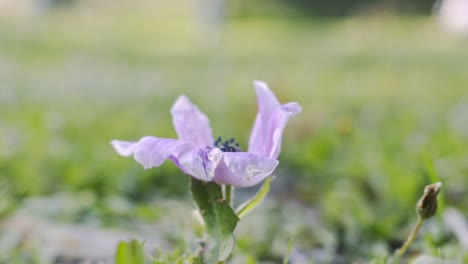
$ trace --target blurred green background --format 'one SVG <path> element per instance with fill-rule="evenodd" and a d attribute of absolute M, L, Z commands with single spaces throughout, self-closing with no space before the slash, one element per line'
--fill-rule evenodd
<path fill-rule="evenodd" d="M 114 152 L 109 143 L 113 139 L 135 140 L 145 135 L 175 137 L 169 109 L 179 94 L 186 94 L 210 117 L 215 136 L 235 137 L 245 150 L 257 108 L 252 80 L 265 80 L 282 102 L 299 101 L 304 111 L 291 120 L 285 132 L 279 166 L 270 197 L 279 204 L 291 201 L 319 212 L 320 227 L 329 231 L 336 241 L 333 253 L 346 259 L 372 259 L 377 255 L 370 248 L 377 243 L 385 248 L 378 258 L 383 258 L 402 242 L 415 220 L 414 207 L 425 185 L 437 181 L 443 181 L 442 210 L 446 205 L 467 211 L 468 157 L 468 43 L 466 38 L 445 33 L 431 14 L 433 1 L 233 1 L 81 1 L 65 1 L 0 2 L 0 181 L 2 188 L 2 210 L 4 218 L 16 211 L 25 199 L 58 193 L 91 193 L 95 198 L 96 215 L 111 223 L 116 216 L 103 202 L 109 197 L 119 196 L 137 205 L 146 204 L 155 199 L 188 199 L 188 178 L 168 162 L 158 169 L 144 170 L 132 159 L 122 158 Z M 426 253 L 453 247 L 457 253 L 458 242 L 445 228 L 440 216 L 435 220 L 438 233 L 429 235 L 419 249 Z M 297 244 L 306 251 L 323 246 L 324 242 L 310 233 L 297 236 Z M 132 217 L 147 216 L 130 211 Z M 68 221 L 79 222 L 78 216 Z M 455 258 L 461 255 L 446 253 Z"/>

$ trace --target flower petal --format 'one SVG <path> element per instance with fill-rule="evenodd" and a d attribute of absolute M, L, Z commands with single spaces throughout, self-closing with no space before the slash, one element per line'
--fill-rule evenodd
<path fill-rule="evenodd" d="M 267 156 L 268 157 L 276 159 L 280 155 L 283 131 L 290 117 L 291 117 L 301 112 L 301 108 L 299 104 L 295 102 L 290 103 L 283 105 L 273 113 L 268 129 L 267 136 L 269 140 L 271 135 L 271 142 L 269 142 L 271 147 Z"/>
<path fill-rule="evenodd" d="M 205 171 L 209 179 L 212 180 L 215 176 L 215 171 L 218 166 L 219 163 L 223 157 L 223 152 L 218 148 L 215 148 L 211 149 L 205 149 L 203 152 L 204 159 Z"/>
<path fill-rule="evenodd" d="M 190 152 L 194 150 L 198 150 L 198 147 L 188 142 L 180 140 L 154 137 L 150 136 L 147 136 L 140 139 L 135 149 L 134 153 L 134 157 L 136 161 L 142 165 L 146 169 L 159 166 L 166 160 L 173 156 L 179 156 L 185 153 Z"/>
<path fill-rule="evenodd" d="M 190 142 L 174 139 L 160 138 L 148 136 L 141 138 L 138 142 L 118 141 L 112 141 L 112 144 L 118 153 L 124 156 L 129 156 L 133 154 L 136 161 L 142 165 L 146 169 L 159 166 L 168 159 L 171 159 L 183 172 L 201 180 L 210 181 L 214 178 L 214 171 L 222 157 L 222 152 L 218 149 L 202 149 Z"/>
<path fill-rule="evenodd" d="M 295 102 L 281 105 L 273 93 L 264 82 L 256 81 L 254 82 L 256 90 L 259 109 L 255 120 L 249 143 L 249 152 L 262 156 L 274 159 L 278 158 L 281 148 L 281 143 L 283 131 L 290 117 L 295 115 L 301 112 L 301 108 L 299 104 Z"/>
<path fill-rule="evenodd" d="M 171 160 L 185 173 L 203 181 L 212 181 L 214 177 L 214 171 L 222 157 L 222 152 L 218 149 L 203 149 L 198 148 L 186 151 L 182 151 L 171 156 Z"/>
<path fill-rule="evenodd" d="M 223 158 L 221 162 L 220 161 L 215 172 L 215 176 L 214 181 L 220 184 L 229 184 L 238 187 L 249 187 L 257 184 L 273 173 L 279 162 L 275 159 L 271 159 L 246 152 L 224 152 Z"/>
<path fill-rule="evenodd" d="M 173 123 L 179 139 L 194 143 L 200 148 L 204 148 L 208 146 L 212 146 L 214 142 L 209 120 L 206 115 L 199 110 L 197 106 L 192 103 L 186 96 L 180 96 L 176 101 L 171 109 L 171 113 L 173 117 Z"/>
<path fill-rule="evenodd" d="M 137 145 L 137 142 L 124 141 L 118 140 L 113 140 L 112 139 L 111 144 L 116 151 L 117 152 L 121 155 L 127 157 L 128 157 L 134 154 L 134 151 Z"/>

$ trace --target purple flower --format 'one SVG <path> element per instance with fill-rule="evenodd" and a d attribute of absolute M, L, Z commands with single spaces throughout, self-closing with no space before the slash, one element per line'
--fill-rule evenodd
<path fill-rule="evenodd" d="M 233 139 L 223 142 L 219 139 L 215 141 L 212 134 L 209 119 L 185 96 L 180 96 L 176 101 L 171 110 L 174 126 L 179 139 L 172 139 L 149 136 L 143 137 L 137 142 L 114 140 L 111 143 L 116 151 L 123 156 L 131 156 L 146 169 L 159 166 L 167 159 L 172 160 L 183 172 L 203 181 L 214 181 L 219 184 L 228 184 L 237 187 L 249 187 L 257 184 L 272 174 L 279 162 L 277 158 L 280 152 L 283 131 L 289 118 L 301 112 L 300 104 L 294 102 L 281 105 L 275 96 L 264 82 L 254 81 L 259 107 L 249 142 L 248 152 L 241 152 L 239 146 Z"/>

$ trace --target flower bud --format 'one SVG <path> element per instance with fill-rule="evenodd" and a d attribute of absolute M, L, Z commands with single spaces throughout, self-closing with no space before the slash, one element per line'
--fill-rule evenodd
<path fill-rule="evenodd" d="M 420 198 L 416 206 L 416 211 L 419 216 L 423 219 L 427 219 L 435 215 L 435 214 L 437 210 L 437 195 L 439 194 L 442 184 L 441 182 L 438 182 L 433 184 L 425 186 L 423 196 Z"/>

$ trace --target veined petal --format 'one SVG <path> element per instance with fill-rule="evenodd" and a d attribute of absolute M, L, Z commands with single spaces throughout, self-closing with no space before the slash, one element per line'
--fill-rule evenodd
<path fill-rule="evenodd" d="M 298 103 L 290 103 L 283 105 L 281 105 L 273 93 L 264 82 L 256 81 L 255 85 L 258 103 L 258 111 L 249 141 L 249 152 L 262 156 L 274 159 L 278 158 L 281 148 L 281 141 L 284 128 L 289 118 L 297 114 L 302 110 Z"/>
<path fill-rule="evenodd" d="M 147 136 L 140 139 L 135 149 L 134 153 L 134 157 L 136 161 L 142 165 L 146 169 L 159 166 L 168 159 L 173 156 L 180 156 L 188 152 L 200 149 L 190 142 L 175 139 L 159 138 L 157 137 Z"/>
<path fill-rule="evenodd" d="M 270 142 L 265 136 L 265 132 L 268 128 L 269 122 L 271 118 L 272 114 L 276 109 L 280 107 L 280 104 L 273 92 L 268 88 L 267 84 L 261 81 L 254 81 L 258 104 L 258 110 L 254 124 L 249 141 L 249 145 L 248 152 L 263 156 L 267 156 L 269 147 L 265 146 Z"/>
<path fill-rule="evenodd" d="M 220 161 L 222 157 L 222 152 L 218 149 L 203 149 L 198 148 L 190 150 L 181 152 L 171 156 L 171 160 L 185 173 L 203 181 L 212 181 L 214 177 L 214 171 Z"/>
<path fill-rule="evenodd" d="M 207 181 L 211 181 L 214 176 L 212 175 L 208 175 L 205 169 L 205 164 L 212 167 L 214 162 L 220 162 L 214 158 L 209 159 L 206 150 L 200 148 L 194 144 L 189 142 L 175 139 L 160 138 L 149 136 L 147 136 L 142 138 L 136 143 L 131 146 L 135 160 L 139 163 L 146 169 L 159 166 L 168 159 L 172 160 L 183 172 L 201 180 Z"/>
<path fill-rule="evenodd" d="M 111 144 L 116 151 L 116 152 L 122 156 L 128 157 L 134 154 L 134 151 L 136 147 L 138 142 L 125 141 L 119 140 L 113 140 L 112 139 Z"/>
<path fill-rule="evenodd" d="M 208 178 L 213 179 L 215 176 L 215 171 L 218 166 L 219 163 L 223 157 L 223 152 L 218 148 L 214 148 L 212 149 L 205 149 L 203 152 L 203 156 L 205 171 L 208 177 Z"/>
<path fill-rule="evenodd" d="M 276 159 L 279 156 L 281 149 L 283 131 L 290 117 L 291 117 L 301 112 L 301 108 L 299 104 L 295 102 L 283 105 L 278 109 L 273 114 L 271 118 L 269 126 L 265 134 L 268 140 L 272 140 L 266 145 L 271 147 L 266 150 L 270 152 L 265 156 Z"/>
<path fill-rule="evenodd" d="M 210 124 L 209 120 L 206 115 L 199 110 L 197 106 L 192 103 L 186 96 L 180 96 L 176 101 L 171 109 L 171 113 L 173 118 L 173 123 L 179 139 L 194 143 L 196 145 L 201 148 L 205 148 L 209 146 L 213 145 L 214 141 Z"/>
<path fill-rule="evenodd" d="M 190 150 L 181 152 L 171 156 L 171 160 L 185 173 L 203 181 L 212 181 L 214 177 L 214 171 L 222 157 L 222 153 L 220 150 L 212 149 L 203 149 L 198 148 Z M 221 152 L 221 153 L 216 153 L 217 151 Z"/>
<path fill-rule="evenodd" d="M 216 169 L 214 181 L 220 184 L 229 184 L 238 187 L 249 187 L 257 184 L 273 173 L 279 162 L 277 160 L 268 158 L 245 152 L 224 152 L 223 158 Z"/>

